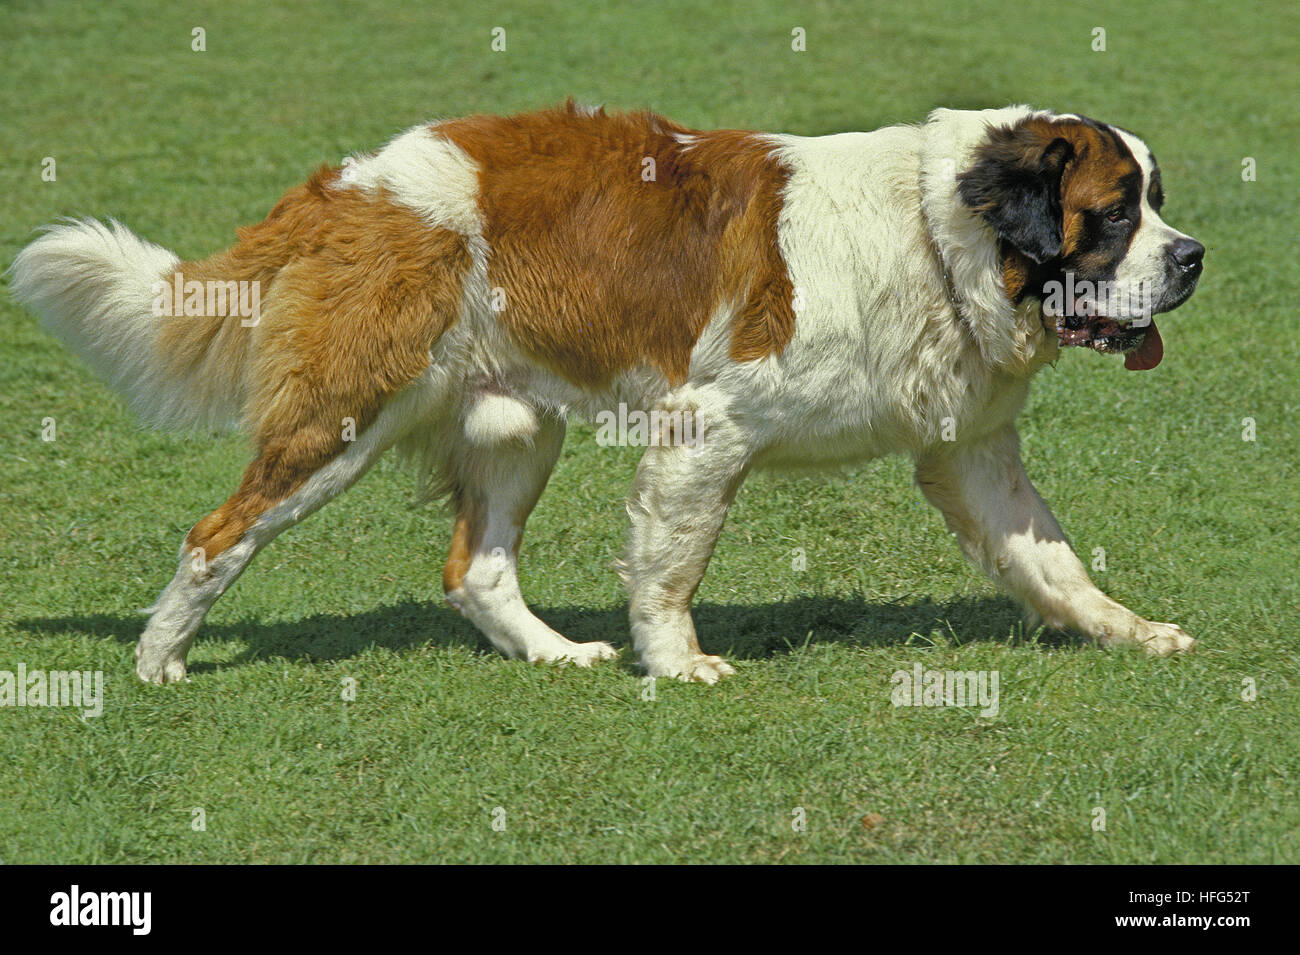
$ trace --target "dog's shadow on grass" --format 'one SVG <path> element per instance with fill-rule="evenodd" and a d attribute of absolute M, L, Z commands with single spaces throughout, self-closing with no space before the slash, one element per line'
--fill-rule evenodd
<path fill-rule="evenodd" d="M 703 603 L 694 606 L 694 617 L 704 650 L 740 660 L 766 659 L 802 646 L 832 643 L 860 646 L 897 646 L 919 639 L 924 646 L 935 632 L 951 643 L 1006 641 L 1010 635 L 1023 631 L 1019 607 L 1006 596 L 960 598 L 940 603 L 927 598 L 908 601 L 872 601 L 829 596 L 806 596 L 783 601 L 751 605 Z M 355 614 L 323 613 L 292 621 L 266 623 L 248 619 L 204 624 L 197 639 L 240 642 L 248 647 L 228 664 L 194 663 L 192 672 L 223 668 L 257 659 L 336 660 L 354 657 L 374 646 L 400 651 L 427 645 L 455 645 L 489 650 L 487 641 L 465 620 L 441 602 L 407 600 Z M 574 641 L 604 640 L 622 648 L 623 665 L 633 664 L 625 607 L 591 608 L 533 608 L 545 622 Z M 100 614 L 25 619 L 17 624 L 32 633 L 51 635 L 79 634 L 133 645 L 144 626 L 145 616 Z"/>

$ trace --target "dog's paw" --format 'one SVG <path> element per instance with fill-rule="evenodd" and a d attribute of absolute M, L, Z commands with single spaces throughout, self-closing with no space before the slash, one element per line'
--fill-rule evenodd
<path fill-rule="evenodd" d="M 185 658 L 167 654 L 156 650 L 148 651 L 143 644 L 137 644 L 134 656 L 136 673 L 139 679 L 147 683 L 164 684 L 181 682 L 185 680 L 187 671 Z"/>
<path fill-rule="evenodd" d="M 1177 625 L 1143 620 L 1139 622 L 1135 632 L 1135 640 L 1146 652 L 1160 656 L 1167 656 L 1177 653 L 1191 652 L 1196 647 L 1196 640 L 1190 636 Z"/>
<path fill-rule="evenodd" d="M 564 665 L 570 664 L 580 667 L 589 667 L 601 661 L 617 658 L 618 651 L 608 643 L 602 642 L 577 643 L 565 641 L 563 645 L 535 650 L 527 655 L 528 662 Z"/>
<path fill-rule="evenodd" d="M 589 667 L 600 661 L 615 659 L 618 655 L 618 650 L 606 642 L 575 643 L 567 659 L 579 667 Z"/>
<path fill-rule="evenodd" d="M 725 677 L 736 674 L 734 668 L 727 663 L 720 656 L 700 654 L 694 656 L 680 672 L 673 675 L 682 682 L 697 682 L 711 685 L 715 684 Z"/>
<path fill-rule="evenodd" d="M 724 678 L 735 674 L 735 670 L 718 655 L 694 654 L 675 663 L 667 664 L 655 664 L 647 663 L 646 668 L 649 675 L 653 677 L 668 677 L 675 678 L 683 682 L 696 682 L 712 685 Z"/>

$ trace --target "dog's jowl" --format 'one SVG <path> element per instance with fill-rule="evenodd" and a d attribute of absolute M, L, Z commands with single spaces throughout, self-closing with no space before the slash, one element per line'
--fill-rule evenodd
<path fill-rule="evenodd" d="M 1047 625 L 1164 654 L 1194 646 L 1179 626 L 1146 621 L 1097 590 L 1022 468 L 1014 423 L 1033 375 L 1071 345 L 1123 356 L 1128 369 L 1152 370 L 1165 354 L 1154 317 L 1187 301 L 1202 271 L 1203 246 L 1164 222 L 1161 173 L 1149 146 L 1129 131 L 1086 118 L 1025 108 L 934 112 L 923 124 L 818 137 L 688 129 L 649 112 L 620 114 L 572 105 L 513 117 L 478 116 L 412 128 L 381 149 L 317 171 L 223 253 L 188 263 L 115 223 L 80 221 L 52 227 L 21 252 L 12 268 L 12 291 L 152 425 L 182 429 L 245 428 L 256 452 L 233 495 L 189 530 L 176 574 L 155 603 L 135 654 L 138 676 L 159 683 L 183 679 L 187 652 L 208 610 L 268 541 L 348 488 L 394 446 L 414 461 L 422 496 L 450 498 L 456 517 L 443 577 L 447 600 L 508 657 L 588 665 L 615 655 L 608 643 L 571 643 L 528 610 L 515 572 L 525 523 L 555 466 L 569 416 L 667 422 L 647 431 L 632 490 L 630 542 L 620 568 L 629 590 L 632 640 L 649 674 L 713 683 L 733 669 L 699 646 L 690 608 L 732 498 L 751 469 L 910 454 L 921 491 L 940 510 L 966 553 Z"/>

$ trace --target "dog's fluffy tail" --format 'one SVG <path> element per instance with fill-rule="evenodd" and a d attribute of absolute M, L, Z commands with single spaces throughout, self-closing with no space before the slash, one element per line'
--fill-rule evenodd
<path fill-rule="evenodd" d="M 144 240 L 116 221 L 73 220 L 51 227 L 19 253 L 11 268 L 11 292 L 17 300 L 38 313 L 45 328 L 68 345 L 151 426 L 173 429 L 225 430 L 238 424 L 244 399 L 250 328 L 239 329 L 243 318 L 235 309 L 220 317 L 186 316 L 169 299 L 181 261 L 174 253 Z M 162 295 L 168 295 L 164 309 L 158 306 Z"/>

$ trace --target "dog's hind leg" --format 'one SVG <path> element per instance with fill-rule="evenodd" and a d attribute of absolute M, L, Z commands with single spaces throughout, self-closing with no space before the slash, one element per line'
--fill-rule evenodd
<path fill-rule="evenodd" d="M 985 439 L 917 459 L 916 479 L 928 499 L 940 509 L 966 554 L 1051 628 L 1077 630 L 1103 645 L 1138 644 L 1149 652 L 1162 655 L 1193 649 L 1196 641 L 1174 624 L 1146 621 L 1100 591 L 1089 578 L 1085 568 L 1068 543 L 1061 528 L 1023 471 L 1015 429 L 1009 426 Z"/>
<path fill-rule="evenodd" d="M 135 651 L 136 674 L 146 682 L 171 683 L 186 677 L 186 655 L 208 610 L 239 576 L 259 550 L 279 534 L 351 487 L 419 414 L 422 395 L 414 388 L 394 398 L 370 426 L 336 453 L 330 454 L 331 439 L 328 435 L 298 431 L 264 444 L 255 460 L 247 467 L 238 490 L 222 506 L 195 524 L 183 544 L 179 569 L 150 610 L 151 616 Z"/>
<path fill-rule="evenodd" d="M 503 436 L 501 440 L 467 449 L 457 464 L 452 496 L 457 510 L 452 543 L 442 579 L 448 602 L 482 631 L 499 651 L 508 657 L 535 662 L 569 662 L 583 667 L 617 655 L 613 647 L 604 642 L 576 643 L 562 636 L 531 613 L 524 601 L 517 578 L 517 562 L 524 526 L 549 478 L 563 442 L 566 424 L 556 417 L 542 417 L 531 435 Z"/>

